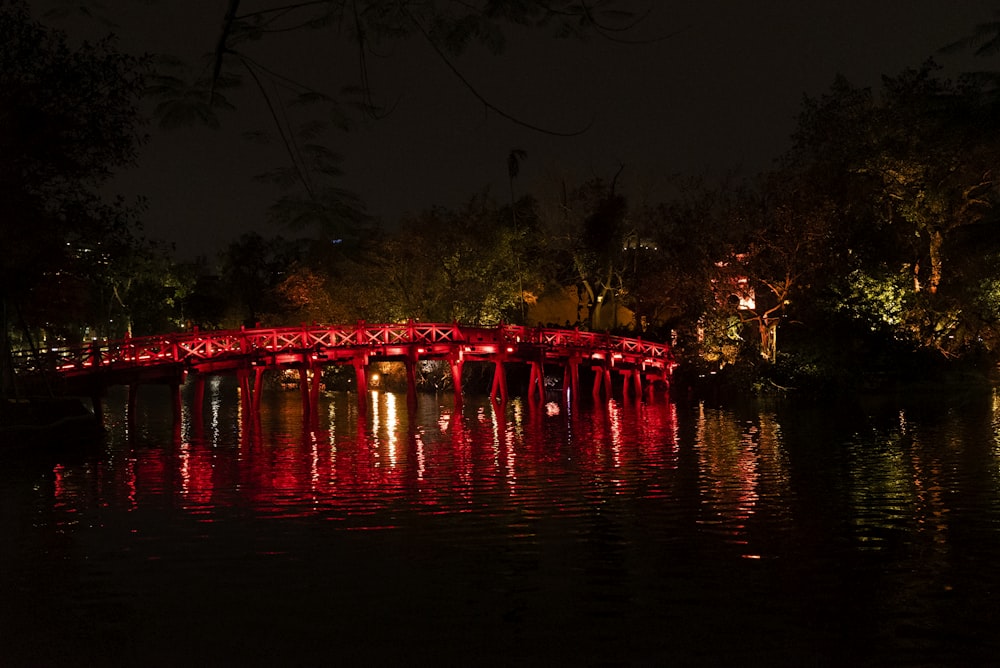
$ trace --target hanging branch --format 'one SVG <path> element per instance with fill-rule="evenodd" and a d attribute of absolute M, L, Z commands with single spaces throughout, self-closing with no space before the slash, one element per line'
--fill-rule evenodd
<path fill-rule="evenodd" d="M 586 132 L 593 125 L 593 119 L 583 128 L 574 131 L 564 132 L 548 129 L 525 121 L 502 109 L 486 98 L 458 69 L 425 28 L 409 11 L 404 8 L 403 12 L 443 63 L 461 83 L 471 95 L 481 102 L 485 108 L 492 111 L 503 118 L 519 126 L 541 133 L 555 136 L 568 137 L 578 136 Z"/>

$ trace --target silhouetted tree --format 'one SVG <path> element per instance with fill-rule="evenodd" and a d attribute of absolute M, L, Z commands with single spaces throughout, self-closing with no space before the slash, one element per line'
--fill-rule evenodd
<path fill-rule="evenodd" d="M 4 239 L 0 262 L 0 294 L 5 315 L 24 312 L 36 286 L 58 282 L 57 276 L 79 275 L 86 255 L 108 238 L 125 232 L 132 220 L 126 204 L 120 200 L 104 201 L 100 191 L 114 169 L 130 164 L 135 159 L 140 119 L 137 104 L 144 85 L 145 61 L 118 53 L 111 39 L 71 48 L 63 34 L 33 21 L 24 2 L 13 0 L 0 4 L 0 218 L 0 238 Z M 32 313 L 47 323 L 57 323 L 63 318 L 59 311 L 35 307 Z M 9 316 L 3 323 L 4 349 L 9 348 Z M 10 375 L 5 373 L 4 390 L 9 390 Z"/>
<path fill-rule="evenodd" d="M 519 125 L 554 134 L 577 134 L 587 126 L 583 118 L 572 128 L 543 128 L 505 110 L 503 104 L 486 96 L 473 76 L 461 71 L 461 56 L 472 47 L 482 47 L 497 55 L 506 49 L 509 33 L 534 33 L 554 38 L 602 35 L 616 40 L 636 22 L 648 3 L 611 0 L 594 3 L 565 0 L 550 2 L 495 0 L 457 3 L 446 0 L 408 0 L 388 3 L 381 0 L 252 3 L 230 0 L 219 7 L 219 28 L 213 43 L 204 44 L 209 66 L 184 63 L 170 53 L 161 56 L 147 90 L 157 102 L 155 113 L 162 126 L 173 128 L 193 124 L 220 127 L 223 115 L 247 103 L 246 91 L 252 91 L 272 121 L 270 129 L 247 133 L 256 140 L 283 147 L 287 160 L 283 169 L 266 177 L 280 180 L 287 193 L 271 210 L 273 220 L 294 225 L 318 224 L 320 237 L 347 238 L 366 218 L 363 204 L 351 192 L 335 184 L 340 172 L 332 132 L 349 128 L 360 118 L 381 118 L 389 112 L 368 65 L 372 59 L 410 50 L 416 43 L 430 50 L 456 82 L 493 114 Z M 309 46 L 323 45 L 329 62 L 318 61 Z M 85 0 L 72 4 L 72 10 L 89 5 Z M 100 11 L 90 7 L 87 15 L 98 15 Z"/>

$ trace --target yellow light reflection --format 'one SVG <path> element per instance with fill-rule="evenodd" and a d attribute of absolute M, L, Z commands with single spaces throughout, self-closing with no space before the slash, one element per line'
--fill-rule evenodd
<path fill-rule="evenodd" d="M 395 468 L 397 464 L 397 456 L 399 420 L 397 410 L 397 404 L 396 395 L 388 392 L 385 396 L 386 408 L 386 425 L 388 454 L 390 466 Z"/>
<path fill-rule="evenodd" d="M 190 443 L 184 442 L 180 444 L 179 461 L 179 470 L 181 481 L 181 494 L 185 496 L 189 495 L 191 478 L 190 465 L 191 454 L 190 453 Z"/>
<path fill-rule="evenodd" d="M 222 403 L 220 388 L 222 380 L 220 376 L 211 376 L 207 383 L 209 392 L 209 401 L 211 437 L 213 444 L 218 444 L 221 436 L 220 427 L 220 414 Z M 237 402 L 238 407 L 243 402 Z"/>
<path fill-rule="evenodd" d="M 419 433 L 414 435 L 414 440 L 416 448 L 417 468 L 417 478 L 423 482 L 426 470 L 426 458 L 424 448 L 424 444 Z"/>
<path fill-rule="evenodd" d="M 608 404 L 609 425 L 612 450 L 612 458 L 615 468 L 620 468 L 622 465 L 622 454 L 621 450 L 622 438 L 622 421 L 621 408 L 617 402 L 609 399 Z M 620 484 L 620 480 L 616 481 Z"/>
<path fill-rule="evenodd" d="M 765 486 L 771 503 L 786 498 L 790 481 L 785 453 L 781 447 L 781 430 L 773 415 L 761 412 L 755 421 L 738 420 L 732 413 L 724 410 L 706 408 L 705 404 L 700 404 L 697 425 L 696 447 L 698 452 L 700 489 L 702 510 L 699 522 L 708 532 L 718 532 L 727 543 L 744 546 L 743 559 L 761 559 L 762 555 L 747 549 L 752 543 L 750 519 L 757 513 Z"/>

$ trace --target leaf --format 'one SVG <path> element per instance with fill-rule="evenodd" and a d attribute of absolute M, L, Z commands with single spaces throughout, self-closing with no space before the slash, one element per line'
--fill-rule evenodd
<path fill-rule="evenodd" d="M 313 139 L 319 136 L 329 127 L 329 122 L 322 120 L 313 120 L 302 124 L 297 132 L 298 136 L 301 140 L 308 140 Z"/>
<path fill-rule="evenodd" d="M 259 130 L 255 130 L 253 131 L 247 131 L 242 133 L 242 137 L 249 142 L 259 145 L 269 145 L 271 142 L 271 138 L 266 132 Z"/>

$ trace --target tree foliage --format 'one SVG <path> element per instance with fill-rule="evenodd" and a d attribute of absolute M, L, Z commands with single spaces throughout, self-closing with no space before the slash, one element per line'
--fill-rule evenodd
<path fill-rule="evenodd" d="M 138 105 L 146 70 L 144 61 L 119 53 L 112 39 L 70 47 L 65 35 L 33 21 L 24 2 L 15 0 L 0 4 L 0 159 L 0 236 L 4 241 L 0 261 L 0 299 L 3 305 L 3 349 L 10 347 L 9 314 L 15 314 L 23 332 L 29 325 L 64 334 L 75 325 L 94 324 L 93 311 L 88 309 L 88 276 L 109 240 L 131 233 L 135 206 L 118 199 L 106 200 L 100 192 L 114 169 L 131 164 L 141 138 Z M 4 372 L 4 391 L 11 390 L 11 375 Z"/>
<path fill-rule="evenodd" d="M 0 288 L 7 298 L 18 298 L 47 272 L 66 266 L 81 245 L 94 244 L 118 232 L 128 219 L 124 201 L 104 202 L 99 191 L 115 169 L 133 163 L 141 137 L 138 101 L 142 90 L 145 62 L 117 52 L 112 39 L 70 48 L 64 34 L 44 27 L 32 20 L 23 1 L 0 4 L 0 157 L 0 232 L 6 243 L 0 260 Z"/>

